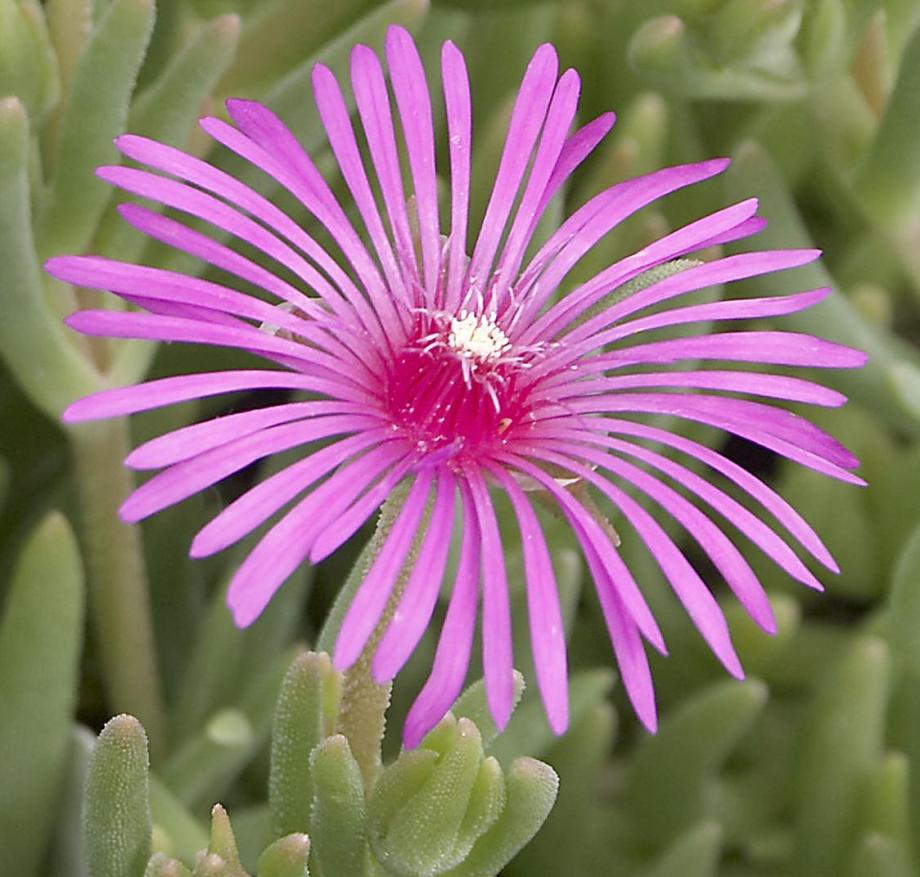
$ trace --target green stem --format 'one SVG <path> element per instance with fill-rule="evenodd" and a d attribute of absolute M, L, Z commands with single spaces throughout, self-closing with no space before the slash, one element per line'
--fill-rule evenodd
<path fill-rule="evenodd" d="M 396 609 L 415 561 L 420 541 L 417 537 L 400 573 L 392 593 L 377 625 L 358 659 L 344 674 L 337 724 L 337 730 L 346 736 L 353 756 L 360 767 L 367 794 L 372 789 L 382 765 L 381 745 L 386 725 L 386 711 L 390 703 L 392 684 L 378 685 L 373 678 L 371 666 L 376 648 Z M 343 618 L 356 592 L 385 541 L 405 501 L 407 490 L 400 487 L 383 505 L 374 534 L 358 558 L 327 619 L 318 641 L 317 649 L 332 654 Z M 424 519 L 418 533 L 424 533 L 426 523 Z"/>
<path fill-rule="evenodd" d="M 70 430 L 88 566 L 90 603 L 109 704 L 113 711 L 131 713 L 143 723 L 154 751 L 162 748 L 164 730 L 160 684 L 155 655 L 153 630 L 139 527 L 124 525 L 118 518 L 118 507 L 132 488 L 131 476 L 121 463 L 129 449 L 127 423 L 120 418 L 101 424 L 87 424 Z"/>

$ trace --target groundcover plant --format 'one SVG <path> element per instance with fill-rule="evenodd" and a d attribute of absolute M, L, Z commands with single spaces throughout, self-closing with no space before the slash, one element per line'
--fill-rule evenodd
<path fill-rule="evenodd" d="M 227 13 L 203 2 L 156 12 L 147 2 L 9 4 L 0 48 L 4 270 L 2 342 L 16 427 L 9 445 L 10 584 L 0 640 L 4 788 L 25 790 L 24 805 L 5 792 L 0 823 L 15 873 L 343 875 L 914 873 L 912 842 L 917 552 L 911 491 L 920 381 L 910 340 L 917 212 L 911 122 L 915 15 L 896 4 L 687 3 L 641 12 L 616 3 L 453 5 L 347 3 L 334 10 L 267 2 Z M 81 656 L 84 580 L 92 634 Z M 134 488 L 128 470 L 161 470 Z M 597 26 L 619 34 L 609 52 Z"/>

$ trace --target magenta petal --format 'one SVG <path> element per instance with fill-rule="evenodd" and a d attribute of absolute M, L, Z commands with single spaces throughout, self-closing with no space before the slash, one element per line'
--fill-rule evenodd
<path fill-rule="evenodd" d="M 291 511 L 269 530 L 247 557 L 234 575 L 229 586 L 227 600 L 237 626 L 245 627 L 257 618 L 280 585 L 306 557 L 312 540 L 305 537 L 304 522 L 311 519 L 304 511 L 315 507 L 316 503 L 309 502 L 317 496 L 315 492 Z M 370 451 L 362 460 L 379 460 L 385 465 L 391 465 L 392 449 L 384 448 Z M 399 478 L 405 473 L 405 468 L 400 469 L 398 463 L 395 469 Z"/>
<path fill-rule="evenodd" d="M 373 657 L 372 669 L 375 681 L 381 684 L 392 680 L 408 659 L 424 633 L 433 613 L 447 561 L 454 515 L 456 481 L 450 470 L 445 467 L 438 471 L 438 493 L 427 530 L 415 564 L 409 577 L 404 592 Z"/>
<path fill-rule="evenodd" d="M 510 717 L 514 700 L 513 665 L 510 607 L 503 549 L 494 508 L 482 475 L 476 469 L 465 473 L 475 507 L 480 529 L 482 545 L 483 614 L 482 636 L 483 646 L 483 665 L 487 700 L 493 719 L 500 730 L 504 729 Z"/>
<path fill-rule="evenodd" d="M 120 513 L 125 521 L 137 521 L 178 502 L 238 471 L 253 462 L 275 453 L 324 438 L 370 428 L 376 425 L 376 419 L 347 416 L 329 416 L 296 423 L 278 425 L 238 439 L 171 466 L 141 485 L 122 504 Z"/>
<path fill-rule="evenodd" d="M 395 461 L 405 450 L 391 446 L 384 454 L 377 454 L 346 464 L 350 458 L 372 446 L 386 443 L 388 429 L 366 431 L 330 444 L 283 469 L 251 488 L 227 506 L 197 533 L 190 547 L 191 557 L 205 557 L 222 550 L 245 536 L 314 483 L 340 465 L 345 464 L 334 476 L 337 488 L 339 482 L 348 479 L 356 483 L 358 491 L 383 468 Z M 325 498 L 317 489 L 307 498 L 313 508 Z M 301 503 L 301 514 L 307 502 Z M 343 491 L 337 496 L 343 499 Z M 331 490 L 323 485 L 327 493 Z"/>
<path fill-rule="evenodd" d="M 463 531 L 459 562 L 448 608 L 430 675 L 409 711 L 403 730 L 403 739 L 406 747 L 413 748 L 421 741 L 425 734 L 439 722 L 460 694 L 468 669 L 474 636 L 480 576 L 481 537 L 474 503 L 467 483 L 462 479 L 458 481 L 463 507 L 462 515 Z"/>
<path fill-rule="evenodd" d="M 313 381 L 310 377 L 296 372 L 263 370 L 240 370 L 211 373 L 202 373 L 164 378 L 130 386 L 101 391 L 76 401 L 66 408 L 61 418 L 66 422 L 79 422 L 135 413 L 182 402 L 232 392 L 261 389 L 311 389 Z"/>
<path fill-rule="evenodd" d="M 357 660 L 380 619 L 419 527 L 434 473 L 429 468 L 418 473 L 402 507 L 347 610 L 337 637 L 333 661 L 338 669 L 347 669 Z"/>
<path fill-rule="evenodd" d="M 536 677 L 551 727 L 556 734 L 564 733 L 568 725 L 568 702 L 567 665 L 565 635 L 555 575 L 541 527 L 532 507 L 524 492 L 514 479 L 497 466 L 489 469 L 499 481 L 511 500 L 519 525 L 524 558 L 528 612 Z"/>

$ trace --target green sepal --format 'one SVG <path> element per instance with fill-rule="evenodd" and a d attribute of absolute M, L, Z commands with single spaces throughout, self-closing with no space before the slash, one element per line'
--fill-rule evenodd
<path fill-rule="evenodd" d="M 686 700 L 665 719 L 657 734 L 642 739 L 632 760 L 626 793 L 638 831 L 647 843 L 657 844 L 668 840 L 706 815 L 709 795 L 717 774 L 762 710 L 767 700 L 767 687 L 759 680 L 749 679 L 744 682 L 726 681 L 709 686 Z"/>
<path fill-rule="evenodd" d="M 62 409 L 76 397 L 101 389 L 101 382 L 95 370 L 73 345 L 69 334 L 45 301 L 42 277 L 33 239 L 28 163 L 29 159 L 29 126 L 24 108 L 16 98 L 0 98 L 0 220 L 0 337 L 0 352 L 19 384 L 35 404 L 53 419 L 57 419 Z"/>
<path fill-rule="evenodd" d="M 81 252 L 87 248 L 111 193 L 111 188 L 94 176 L 96 166 L 116 160 L 117 154 L 112 140 L 125 129 L 134 84 L 151 34 L 155 15 L 153 0 L 114 0 L 104 13 L 77 63 L 70 93 L 63 111 L 58 142 L 53 164 L 54 176 L 47 208 L 39 218 L 38 249 L 43 256 Z"/>
<path fill-rule="evenodd" d="M 138 96 L 131 107 L 127 122 L 127 130 L 181 148 L 186 147 L 204 103 L 211 94 L 219 78 L 231 62 L 235 54 L 239 37 L 240 25 L 238 15 L 226 15 L 206 24 L 174 57 L 162 74 Z M 126 261 L 136 261 L 149 239 L 122 220 L 111 204 L 101 223 L 93 245 L 94 251 Z"/>
<path fill-rule="evenodd" d="M 879 639 L 864 637 L 855 641 L 822 681 L 810 707 L 810 718 L 802 735 L 797 772 L 796 859 L 801 875 L 841 874 L 852 850 L 853 832 L 863 800 L 865 785 L 871 771 L 881 757 L 884 740 L 890 676 L 890 660 L 888 646 Z"/>
<path fill-rule="evenodd" d="M 3 839 L 2 869 L 20 877 L 29 877 L 37 871 L 47 844 L 71 735 L 83 634 L 84 584 L 79 549 L 67 519 L 53 511 L 31 533 L 16 563 L 0 629 L 0 701 L 3 717 L 0 723 L 0 832 Z"/>
<path fill-rule="evenodd" d="M 227 869 L 236 876 L 243 875 L 236 839 L 226 810 L 221 804 L 215 804 L 211 811 L 211 823 L 208 852 L 220 856 L 223 860 Z"/>
<path fill-rule="evenodd" d="M 501 733 L 495 724 L 487 703 L 484 680 L 480 679 L 470 685 L 457 700 L 450 711 L 457 717 L 465 717 L 474 723 L 479 730 L 481 737 L 483 749 L 488 749 L 491 744 Z M 513 670 L 513 681 L 512 714 L 519 704 L 525 688 L 525 681 L 523 676 L 519 671 Z"/>
<path fill-rule="evenodd" d="M 313 853 L 319 872 L 325 877 L 360 877 L 366 872 L 367 848 L 365 834 L 365 808 L 364 785 L 360 768 L 351 753 L 347 739 L 342 735 L 334 735 L 323 740 L 313 751 L 309 758 L 313 789 L 310 822 Z"/>
<path fill-rule="evenodd" d="M 477 727 L 468 719 L 462 718 L 457 722 L 450 716 L 441 723 L 443 748 L 424 781 L 407 800 L 389 800 L 387 793 L 389 787 L 381 784 L 375 789 L 369 810 L 368 829 L 369 841 L 378 860 L 389 870 L 402 875 L 443 873 L 463 861 L 474 839 L 466 835 L 460 844 L 460 833 L 483 760 L 482 741 Z M 398 772 L 402 768 L 398 759 L 386 772 Z"/>
<path fill-rule="evenodd" d="M 651 867 L 642 877 L 717 877 L 722 848 L 722 832 L 718 823 L 707 821 L 689 829 L 674 840 Z"/>
<path fill-rule="evenodd" d="M 283 680 L 276 705 L 272 732 L 269 795 L 273 830 L 277 838 L 295 832 L 307 832 L 310 828 L 310 810 L 313 799 L 313 783 L 311 767 L 311 752 L 331 730 L 337 708 L 338 695 L 342 675 L 335 670 L 327 653 L 303 652 L 294 659 Z"/>
<path fill-rule="evenodd" d="M 90 763 L 86 788 L 84 812 L 89 869 L 92 877 L 142 877 L 151 852 L 152 827 L 148 788 L 148 751 L 146 733 L 135 717 L 123 714 L 113 718 L 103 728 L 97 740 Z"/>
<path fill-rule="evenodd" d="M 144 877 L 192 877 L 192 872 L 184 865 L 179 860 L 171 858 L 161 853 L 155 853 L 150 859 L 144 873 Z"/>
<path fill-rule="evenodd" d="M 558 776 L 550 766 L 534 759 L 524 757 L 515 760 L 506 774 L 506 803 L 501 815 L 489 830 L 479 838 L 463 863 L 447 872 L 445 877 L 494 877 L 533 837 L 549 815 L 557 796 L 559 784 Z"/>
<path fill-rule="evenodd" d="M 60 97 L 60 85 L 56 55 L 52 47 L 42 6 L 32 1 L 0 0 L 0 94 L 18 97 L 33 120 L 40 120 Z"/>
<path fill-rule="evenodd" d="M 311 846 L 309 837 L 305 834 L 299 833 L 293 833 L 279 839 L 266 848 L 259 858 L 257 868 L 257 877 L 309 877 L 308 863 Z M 324 873 L 324 877 L 332 877 L 333 872 Z M 360 877 L 360 872 L 354 871 L 354 877 Z"/>

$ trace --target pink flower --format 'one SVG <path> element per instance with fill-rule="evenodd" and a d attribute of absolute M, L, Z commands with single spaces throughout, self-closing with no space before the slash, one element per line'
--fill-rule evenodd
<path fill-rule="evenodd" d="M 198 277 L 91 256 L 53 258 L 46 268 L 63 281 L 114 292 L 140 310 L 83 310 L 67 322 L 84 334 L 206 344 L 251 351 L 279 367 L 178 376 L 100 393 L 77 402 L 64 413 L 67 421 L 109 417 L 222 393 L 280 388 L 307 393 L 309 397 L 188 426 L 147 442 L 127 457 L 127 466 L 163 469 L 126 499 L 123 519 L 139 521 L 272 454 L 300 447 L 303 458 L 243 493 L 196 534 L 190 552 L 198 558 L 227 548 L 287 507 L 240 566 L 230 585 L 228 603 L 239 626 L 251 623 L 298 564 L 321 561 L 354 534 L 401 481 L 409 494 L 343 621 L 333 660 L 343 669 L 355 662 L 378 623 L 413 541 L 423 527 L 418 558 L 372 663 L 378 681 L 393 679 L 420 640 L 435 608 L 455 523 L 462 527 L 461 549 L 433 669 L 406 722 L 405 741 L 414 746 L 458 697 L 467 671 L 480 600 L 487 700 L 498 727 L 505 726 L 513 703 L 511 618 L 502 543 L 491 494 L 504 491 L 516 515 L 524 555 L 529 620 L 537 681 L 553 730 L 567 726 L 566 648 L 553 567 L 531 498 L 536 487 L 554 499 L 580 543 L 596 588 L 626 691 L 645 726 L 656 728 L 654 694 L 643 642 L 664 653 L 665 643 L 641 591 L 598 519 L 568 487 L 576 478 L 610 501 L 648 548 L 707 643 L 732 675 L 743 675 L 723 615 L 709 589 L 659 523 L 624 488 L 636 488 L 685 527 L 756 622 L 768 632 L 776 627 L 767 596 L 742 555 L 707 513 L 718 511 L 796 580 L 821 588 L 789 542 L 834 571 L 834 560 L 806 522 L 766 484 L 714 450 L 631 417 L 666 414 L 726 430 L 831 477 L 856 483 L 856 459 L 833 438 L 790 411 L 732 394 L 833 406 L 844 403 L 842 395 L 806 380 L 757 370 L 666 370 L 679 360 L 841 368 L 862 366 L 863 353 L 809 336 L 777 331 L 737 331 L 646 341 L 642 333 L 668 326 L 780 316 L 810 307 L 829 294 L 826 288 L 791 295 L 660 308 L 694 291 L 811 262 L 819 253 L 806 249 L 732 255 L 681 271 L 610 304 L 609 293 L 647 270 L 689 253 L 754 234 L 763 226 L 752 199 L 692 222 L 553 298 L 578 260 L 611 228 L 654 200 L 723 171 L 725 159 L 673 167 L 610 187 L 573 213 L 528 262 L 524 255 L 547 203 L 614 124 L 609 113 L 572 132 L 580 83 L 572 69 L 559 76 L 556 52 L 547 44 L 536 50 L 523 78 L 490 200 L 479 232 L 468 230 L 471 127 L 469 84 L 462 54 L 449 42 L 442 47 L 441 76 L 446 115 L 450 218 L 442 238 L 431 101 L 421 59 L 407 31 L 392 27 L 385 40 L 390 89 L 380 62 L 369 48 L 357 45 L 351 57 L 351 84 L 372 167 L 362 157 L 343 94 L 330 71 L 319 64 L 313 75 L 315 101 L 361 224 L 356 228 L 309 156 L 269 109 L 249 101 L 228 101 L 231 124 L 205 117 L 201 128 L 294 194 L 336 244 L 332 254 L 272 203 L 226 173 L 177 149 L 130 134 L 118 139 L 122 154 L 150 168 L 100 167 L 102 179 L 210 225 L 213 237 L 136 204 L 121 205 L 122 216 L 136 228 L 264 292 L 264 298 Z M 683 454 L 732 482 L 785 529 L 782 536 L 717 486 L 677 461 Z M 247 244 L 279 268 L 276 274 L 222 242 L 225 236 Z M 410 178 L 403 180 L 390 94 L 394 96 Z M 662 475 L 695 496 L 705 512 L 664 482 Z"/>

